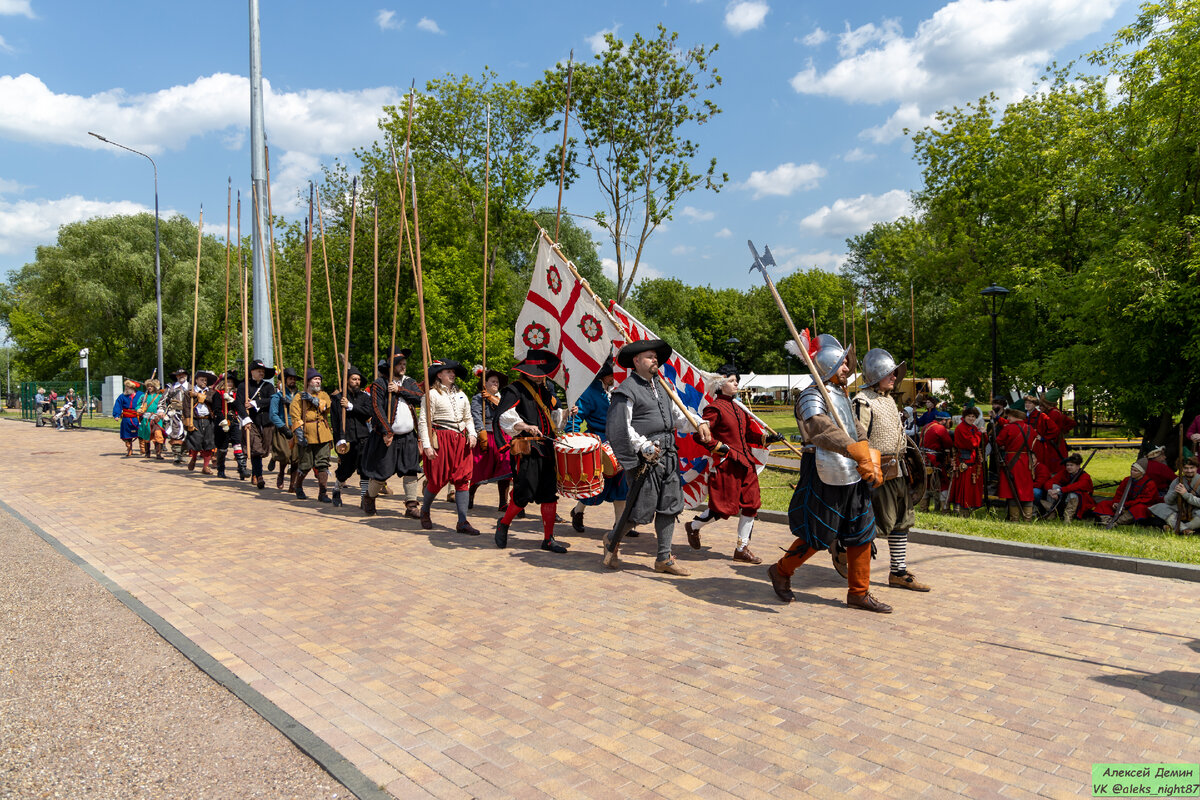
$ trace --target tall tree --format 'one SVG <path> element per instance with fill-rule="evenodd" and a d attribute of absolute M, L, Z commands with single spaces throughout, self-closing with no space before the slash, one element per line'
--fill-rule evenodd
<path fill-rule="evenodd" d="M 606 48 L 592 63 L 574 67 L 571 87 L 572 123 L 580 127 L 584 150 L 581 160 L 596 179 L 607 206 L 595 218 L 608 235 L 615 250 L 617 301 L 623 303 L 635 284 L 645 245 L 659 225 L 670 217 L 679 200 L 700 187 L 717 193 L 728 180 L 728 174 L 716 174 L 716 157 L 698 167 L 700 148 L 689 132 L 722 111 L 710 97 L 722 79 L 710 60 L 719 47 L 699 45 L 684 49 L 678 43 L 679 35 L 658 24 L 656 37 L 648 39 L 637 33 L 627 44 L 610 33 L 605 35 Z M 563 109 L 568 68 L 561 64 L 545 75 L 546 102 Z M 579 143 L 572 139 L 568 146 L 573 149 Z"/>

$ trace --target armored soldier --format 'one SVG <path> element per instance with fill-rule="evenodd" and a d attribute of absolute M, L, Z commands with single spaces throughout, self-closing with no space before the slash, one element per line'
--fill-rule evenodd
<path fill-rule="evenodd" d="M 862 363 L 862 390 L 854 397 L 853 407 L 856 420 L 867 429 L 867 436 L 871 448 L 880 451 L 883 484 L 871 491 L 876 536 L 887 538 L 890 557 L 889 585 L 921 592 L 929 591 L 930 587 L 919 581 L 907 570 L 906 555 L 909 530 L 915 522 L 915 515 L 910 496 L 904 452 L 908 446 L 899 411 L 891 392 L 906 374 L 906 362 L 896 363 L 892 355 L 884 349 L 876 348 L 867 352 Z M 836 542 L 833 549 L 834 562 L 843 577 L 848 577 L 845 549 Z"/>
<path fill-rule="evenodd" d="M 832 336 L 824 333 L 812 341 L 810 353 L 821 381 L 827 385 L 829 403 L 817 383 L 805 389 L 795 403 L 795 415 L 805 443 L 800 478 L 790 505 L 789 522 L 795 540 L 782 558 L 767 570 L 776 595 L 787 604 L 795 600 L 789 580 L 796 569 L 818 552 L 839 541 L 847 552 L 848 591 L 847 603 L 850 607 L 888 614 L 893 609 L 869 594 L 871 543 L 876 536 L 870 490 L 883 484 L 880 452 L 870 447 L 866 426 L 857 421 L 845 386 L 854 366 L 853 348 L 846 349 Z"/>

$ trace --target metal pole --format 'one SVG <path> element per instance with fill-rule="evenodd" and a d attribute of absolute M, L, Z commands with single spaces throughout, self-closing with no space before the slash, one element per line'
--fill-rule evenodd
<path fill-rule="evenodd" d="M 274 349 L 268 282 L 268 266 L 263 246 L 265 240 L 263 233 L 268 223 L 264 216 L 267 210 L 260 202 L 255 208 L 252 235 L 253 305 L 253 355 L 269 366 L 275 366 Z M 254 198 L 266 197 L 265 168 L 265 144 L 261 56 L 261 43 L 258 0 L 249 0 L 250 54 L 250 84 L 251 174 Z"/>
<path fill-rule="evenodd" d="M 157 357 L 158 375 L 165 376 L 163 353 L 163 336 L 161 280 L 160 241 L 159 208 L 159 201 L 157 175 L 157 167 L 155 161 L 147 154 L 111 140 L 99 134 L 89 131 L 90 135 L 102 141 L 146 158 L 152 165 L 154 176 L 155 215 L 155 266 Z"/>
<path fill-rule="evenodd" d="M 997 315 L 993 302 L 993 310 L 991 314 L 992 326 L 991 325 L 992 343 L 992 398 L 998 396 L 1000 379 L 998 365 L 997 330 Z"/>

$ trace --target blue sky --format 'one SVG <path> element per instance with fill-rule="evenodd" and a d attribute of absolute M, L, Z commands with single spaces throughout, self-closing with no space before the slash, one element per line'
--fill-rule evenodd
<path fill-rule="evenodd" d="M 706 157 L 715 156 L 731 182 L 719 195 L 700 191 L 682 200 L 673 219 L 651 239 L 643 259 L 644 274 L 742 288 L 752 284 L 746 238 L 772 247 L 784 275 L 796 269 L 836 269 L 844 256 L 846 238 L 908 211 L 908 192 L 918 187 L 919 175 L 901 127 L 919 127 L 940 107 L 970 101 L 992 90 L 1004 101 L 1022 96 L 1050 61 L 1066 62 L 1106 42 L 1117 28 L 1132 21 L 1138 6 L 1128 0 L 984 0 L 825 3 L 766 0 L 522 4 L 503 2 L 326 2 L 261 0 L 266 126 L 271 148 L 275 213 L 299 215 L 296 192 L 327 163 L 375 139 L 378 110 L 417 83 L 449 73 L 478 75 L 487 64 L 505 80 L 532 81 L 574 49 L 577 59 L 590 58 L 602 31 L 651 34 L 659 21 L 686 43 L 721 44 L 713 61 L 725 80 L 713 97 L 725 112 L 695 133 Z M 150 164 L 88 137 L 88 129 L 149 153 L 158 161 L 161 209 L 195 218 L 203 202 L 207 230 L 223 236 L 227 175 L 244 190 L 249 186 L 248 3 L 78 2 L 71 0 L 0 0 L 0 274 L 33 260 L 36 245 L 54 243 L 58 225 L 79 219 L 154 208 Z M 565 208 L 584 215 L 602 208 L 587 176 L 564 196 Z M 556 190 L 546 189 L 536 204 L 554 206 Z M 600 256 L 611 259 L 611 244 L 601 243 Z"/>

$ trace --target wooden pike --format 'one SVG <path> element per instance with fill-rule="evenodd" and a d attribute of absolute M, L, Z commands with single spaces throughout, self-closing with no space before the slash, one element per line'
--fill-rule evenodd
<path fill-rule="evenodd" d="M 245 264 L 242 252 L 242 239 L 240 230 L 241 212 L 240 189 L 237 198 L 237 231 L 238 245 L 237 254 L 240 270 L 243 353 L 243 376 L 244 386 L 242 395 L 245 414 L 250 415 L 249 403 L 250 401 L 248 388 L 250 367 L 249 355 L 248 332 L 249 323 L 247 311 L 248 291 Z M 249 442 L 247 441 L 243 445 L 245 449 Z"/>
<path fill-rule="evenodd" d="M 410 164 L 411 197 L 413 206 L 413 239 L 409 254 L 415 256 L 417 280 L 417 292 L 423 365 L 423 378 L 426 384 L 426 397 L 431 388 L 428 371 L 432 360 L 430 352 L 423 295 L 423 276 L 421 260 L 418 201 L 415 178 L 415 164 Z M 428 440 L 433 449 L 437 450 L 437 443 L 432 426 L 432 413 L 426 413 L 424 417 Z"/>
<path fill-rule="evenodd" d="M 866 336 L 866 343 L 868 351 L 871 349 L 869 326 L 869 316 L 867 299 L 866 288 L 863 288 L 864 312 L 864 320 Z"/>
<path fill-rule="evenodd" d="M 307 391 L 307 370 L 310 365 L 310 357 L 312 353 L 311 308 L 312 239 L 312 232 L 310 227 L 307 234 L 308 245 L 306 249 L 305 268 L 305 306 L 303 366 L 299 373 L 299 381 L 304 391 Z M 313 189 L 310 182 L 310 218 L 312 205 Z"/>
<path fill-rule="evenodd" d="M 563 138 L 560 168 L 560 176 L 556 217 L 556 223 L 554 241 L 558 243 L 560 230 L 561 210 L 563 189 L 565 178 L 565 165 L 567 138 L 567 131 L 570 109 L 570 104 L 573 64 L 573 48 L 569 56 L 567 75 L 566 100 L 564 113 Z"/>
<path fill-rule="evenodd" d="M 915 296 L 913 284 L 910 280 L 910 305 L 912 352 L 911 356 L 912 372 L 912 384 L 915 392 L 917 384 L 916 336 L 915 331 Z"/>
<path fill-rule="evenodd" d="M 274 230 L 270 173 L 269 148 L 264 146 L 265 175 L 267 196 L 268 216 L 268 226 L 271 261 L 271 292 L 273 303 L 273 328 L 275 336 L 277 359 L 276 367 L 281 373 L 284 358 L 281 331 L 282 333 L 282 322 L 279 312 L 278 281 L 276 276 Z"/>
<path fill-rule="evenodd" d="M 340 360 L 337 345 L 337 335 L 328 262 L 322 207 L 319 193 L 316 197 L 316 204 L 327 290 L 328 305 L 331 328 L 331 339 L 334 352 L 334 363 L 340 380 L 341 371 L 340 366 Z M 353 225 L 355 224 L 354 207 L 352 206 L 350 247 L 353 248 L 354 238 L 354 232 Z M 354 201 L 354 190 L 352 190 L 352 204 Z M 357 178 L 354 178 L 354 184 L 355 190 Z M 312 356 L 315 363 L 315 350 Z M 353 256 L 351 249 L 351 261 Z"/>
<path fill-rule="evenodd" d="M 487 114 L 485 148 L 485 192 L 484 215 L 483 257 L 482 306 L 482 353 L 481 364 L 483 371 L 481 378 L 481 392 L 486 394 L 487 357 L 487 293 L 489 278 L 489 256 L 488 239 L 490 212 L 489 198 L 490 180 L 490 103 L 487 107 Z M 488 431 L 487 422 L 488 405 L 486 397 L 481 397 L 481 404 L 483 427 L 484 432 Z"/>
<path fill-rule="evenodd" d="M 374 234 L 373 267 L 373 356 L 372 365 L 378 364 L 378 277 L 379 255 L 379 218 L 378 189 L 376 186 L 374 208 Z M 375 370 L 374 365 L 370 369 Z"/>
<path fill-rule="evenodd" d="M 844 296 L 841 300 L 842 306 L 843 330 L 843 334 L 842 343 L 845 347 L 847 336 L 847 323 L 845 303 Z"/>
<path fill-rule="evenodd" d="M 226 272 L 224 318 L 224 347 L 222 367 L 223 378 L 228 378 L 228 348 L 229 330 L 228 326 L 229 306 L 230 278 L 231 232 L 232 199 L 231 176 L 228 180 L 227 193 L 227 224 L 226 247 Z"/>
<path fill-rule="evenodd" d="M 194 390 L 196 365 L 195 367 L 198 326 L 198 297 L 200 278 L 203 220 L 203 207 L 201 203 L 199 218 L 194 296 L 193 330 L 191 360 L 191 369 L 189 376 Z"/>
<path fill-rule="evenodd" d="M 348 272 L 346 302 L 344 347 L 342 353 L 344 361 L 339 370 L 339 389 L 342 399 L 346 399 L 346 394 L 348 383 L 348 375 L 350 363 L 348 350 L 350 340 L 351 306 L 353 278 L 355 232 L 356 218 L 356 201 L 357 177 L 352 182 L 350 252 L 348 263 Z M 341 411 L 342 432 L 345 432 L 346 418 L 346 409 L 343 404 Z"/>
<path fill-rule="evenodd" d="M 400 210 L 401 222 L 398 234 L 398 244 L 393 301 L 391 343 L 386 357 L 387 365 L 385 384 L 388 388 L 388 406 L 389 422 L 394 418 L 395 408 L 392 402 L 391 386 L 393 371 L 392 367 L 395 349 L 397 321 L 399 284 L 404 242 L 407 234 L 406 185 L 400 174 L 394 147 L 389 140 L 393 164 L 400 200 Z M 409 167 L 411 130 L 415 93 L 411 86 L 407 112 L 404 175 L 407 176 Z"/>

